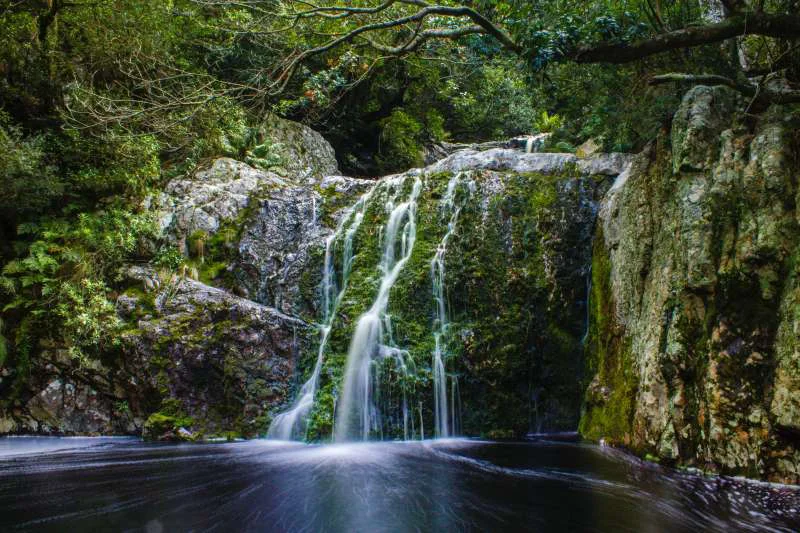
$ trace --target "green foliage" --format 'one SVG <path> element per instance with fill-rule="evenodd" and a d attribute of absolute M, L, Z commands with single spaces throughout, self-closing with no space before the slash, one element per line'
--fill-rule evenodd
<path fill-rule="evenodd" d="M 185 258 L 179 249 L 173 245 L 165 245 L 160 248 L 153 259 L 153 264 L 159 267 L 168 269 L 172 271 L 177 271 L 184 262 Z"/>
<path fill-rule="evenodd" d="M 60 323 L 61 339 L 66 347 L 70 356 L 85 366 L 92 359 L 109 352 L 121 344 L 119 334 L 122 324 L 113 305 L 107 297 L 108 289 L 103 282 L 84 278 L 78 282 L 64 283 L 61 287 L 52 318 Z"/>
<path fill-rule="evenodd" d="M 102 133 L 99 137 L 91 136 L 74 129 L 66 129 L 58 147 L 62 155 L 63 166 L 68 169 L 68 181 L 75 194 L 82 195 L 99 196 L 115 194 L 130 195 L 140 195 L 149 187 L 156 184 L 160 174 L 161 168 L 159 154 L 162 147 L 153 135 L 135 135 L 119 130 L 110 130 Z"/>
<path fill-rule="evenodd" d="M 401 168 L 408 168 L 422 165 L 422 136 L 424 129 L 423 125 L 401 109 L 395 109 L 390 116 L 381 122 L 380 148 L 377 157 L 378 161 L 385 166 L 393 166 Z"/>
<path fill-rule="evenodd" d="M 437 84 L 429 89 L 442 95 L 450 105 L 445 107 L 448 118 L 448 127 L 461 140 L 491 140 L 530 132 L 534 125 L 540 105 L 536 100 L 529 83 L 515 61 L 501 58 L 496 58 L 489 61 L 482 61 L 469 76 L 457 77 L 448 80 L 444 86 Z"/>
<path fill-rule="evenodd" d="M 114 352 L 119 346 L 121 323 L 109 298 L 111 290 L 108 283 L 115 281 L 120 265 L 138 254 L 141 239 L 154 237 L 154 229 L 150 215 L 133 214 L 115 207 L 93 213 L 81 213 L 74 219 L 50 219 L 37 224 L 22 225 L 18 231 L 21 236 L 35 239 L 26 246 L 26 254 L 5 264 L 0 275 L 0 286 L 6 303 L 1 312 L 16 324 L 17 336 L 7 351 L 18 369 L 25 368 L 42 344 L 62 348 L 80 365 Z"/>
<path fill-rule="evenodd" d="M 61 194 L 64 185 L 47 153 L 48 136 L 40 135 L 24 137 L 20 128 L 12 124 L 9 117 L 0 110 L 0 210 L 2 218 L 10 218 L 15 214 L 30 214 L 47 207 L 52 200 Z"/>
<path fill-rule="evenodd" d="M 545 109 L 534 121 L 534 129 L 538 132 L 552 132 L 562 127 L 563 125 L 563 119 L 557 114 L 550 115 Z"/>
<path fill-rule="evenodd" d="M 6 358 L 8 354 L 8 341 L 4 334 L 4 325 L 2 319 L 0 319 L 0 368 L 4 365 Z"/>
<path fill-rule="evenodd" d="M 182 438 L 177 431 L 182 428 L 185 429 L 192 427 L 195 422 L 193 418 L 186 415 L 179 400 L 172 398 L 166 398 L 162 400 L 161 406 L 159 411 L 151 414 L 145 422 L 143 429 L 143 435 L 145 439 L 157 439 L 167 435 L 174 439 L 187 440 Z M 195 436 L 199 437 L 199 433 Z"/>

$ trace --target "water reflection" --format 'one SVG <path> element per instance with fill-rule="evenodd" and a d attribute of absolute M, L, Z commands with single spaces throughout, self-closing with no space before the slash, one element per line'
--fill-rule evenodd
<path fill-rule="evenodd" d="M 149 445 L 128 441 L 57 453 L 8 457 L 0 461 L 0 530 L 130 530 L 161 531 L 204 530 L 285 531 L 484 531 L 488 530 L 571 531 L 792 531 L 800 528 L 800 493 L 798 489 L 670 472 L 631 459 L 612 450 L 574 443 L 496 443 L 462 440 L 399 443 L 369 443 L 317 446 L 267 441 L 202 445 Z"/>

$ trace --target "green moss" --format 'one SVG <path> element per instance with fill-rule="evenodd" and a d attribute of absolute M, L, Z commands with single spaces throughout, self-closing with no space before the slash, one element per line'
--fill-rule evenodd
<path fill-rule="evenodd" d="M 553 297 L 551 281 L 546 278 L 545 258 L 562 253 L 555 246 L 579 246 L 577 240 L 560 244 L 551 237 L 565 210 L 578 206 L 579 196 L 560 192 L 567 175 L 507 174 L 500 177 L 503 186 L 484 200 L 483 187 L 495 187 L 483 181 L 498 178 L 492 173 L 470 172 L 461 177 L 475 182 L 477 188 L 472 199 L 465 183 L 456 190 L 456 203 L 463 206 L 446 258 L 446 295 L 451 323 L 444 339 L 447 372 L 458 377 L 463 407 L 461 415 L 464 433 L 476 435 L 520 436 L 537 427 L 565 429 L 575 427 L 580 401 L 579 375 L 584 312 Z M 431 261 L 447 229 L 450 213 L 441 211 L 440 202 L 452 174 L 425 175 L 417 209 L 417 235 L 414 248 L 391 293 L 388 310 L 392 318 L 394 344 L 406 351 L 407 376 L 400 374 L 390 358 L 378 364 L 381 410 L 385 418 L 380 438 L 403 437 L 401 412 L 404 393 L 417 437 L 420 413 L 429 436 L 433 425 L 432 360 L 436 311 L 432 296 Z M 340 390 L 349 343 L 358 318 L 373 302 L 381 275 L 377 268 L 382 251 L 381 229 L 386 220 L 386 203 L 392 193 L 384 183 L 374 193 L 354 242 L 355 255 L 349 285 L 335 317 L 307 438 L 325 441 L 333 431 L 335 402 Z M 406 198 L 414 180 L 408 177 L 397 192 L 397 198 Z M 309 376 L 316 354 L 306 354 L 301 366 Z M 575 277 L 579 296 L 585 291 L 585 280 Z M 335 249 L 335 266 L 340 269 L 341 250 Z"/>
<path fill-rule="evenodd" d="M 165 435 L 169 435 L 171 439 L 186 440 L 195 440 L 201 437 L 199 433 L 193 433 L 191 437 L 183 437 L 178 433 L 181 428 L 188 430 L 194 426 L 195 420 L 184 413 L 182 406 L 179 400 L 174 398 L 167 398 L 162 401 L 160 410 L 150 415 L 146 421 L 143 428 L 143 437 L 147 440 L 158 439 Z"/>
<path fill-rule="evenodd" d="M 584 387 L 587 391 L 582 415 L 579 425 L 579 431 L 584 438 L 597 441 L 602 438 L 614 444 L 630 445 L 635 402 L 638 389 L 635 360 L 631 350 L 631 343 L 615 320 L 615 306 L 611 286 L 611 262 L 605 247 L 602 229 L 598 226 L 592 260 L 592 284 L 589 304 L 590 308 L 589 328 L 586 349 L 586 367 Z"/>

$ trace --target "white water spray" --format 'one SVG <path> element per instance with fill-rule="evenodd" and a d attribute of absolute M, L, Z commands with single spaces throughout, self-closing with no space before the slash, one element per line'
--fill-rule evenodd
<path fill-rule="evenodd" d="M 267 438 L 286 440 L 304 437 L 307 426 L 307 418 L 313 406 L 315 396 L 319 383 L 319 378 L 324 360 L 324 354 L 338 306 L 346 290 L 353 259 L 353 238 L 363 219 L 365 210 L 373 189 L 360 197 L 357 203 L 347 210 L 341 218 L 334 233 L 326 239 L 326 243 L 322 284 L 323 304 L 323 320 L 320 329 L 320 341 L 316 362 L 311 376 L 303 385 L 292 407 L 287 411 L 276 416 L 268 429 Z M 341 283 L 337 286 L 334 264 L 334 255 L 335 243 L 342 234 L 344 234 Z"/>
<path fill-rule="evenodd" d="M 372 370 L 375 360 L 385 357 L 395 357 L 404 368 L 404 351 L 383 344 L 384 330 L 391 331 L 390 319 L 386 314 L 390 292 L 412 252 L 416 238 L 416 203 L 422 184 L 418 177 L 407 200 L 395 206 L 393 198 L 388 201 L 386 207 L 390 214 L 383 232 L 383 253 L 379 267 L 382 275 L 378 292 L 370 308 L 359 318 L 349 347 L 343 385 L 343 391 L 337 411 L 335 440 L 343 441 L 355 438 L 367 439 L 371 430 L 380 430 L 380 414 L 374 402 L 375 382 Z M 403 181 L 388 184 L 402 187 Z M 400 247 L 399 257 L 397 253 L 398 243 Z"/>

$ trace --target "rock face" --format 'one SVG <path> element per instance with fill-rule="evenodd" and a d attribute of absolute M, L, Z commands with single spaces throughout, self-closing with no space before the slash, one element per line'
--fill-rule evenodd
<path fill-rule="evenodd" d="M 5 413 L 0 413 L 0 433 L 35 433 L 84 434 L 135 433 L 141 426 L 144 420 L 136 417 L 130 410 L 126 402 L 117 396 L 121 389 L 114 379 L 119 376 L 98 364 L 90 368 L 72 369 L 69 355 L 60 353 L 47 353 L 41 357 L 49 362 L 42 368 L 34 367 L 35 379 L 33 385 L 38 392 Z"/>
<path fill-rule="evenodd" d="M 163 282 L 161 290 L 155 298 L 152 312 L 137 320 L 137 329 L 126 337 L 126 361 L 131 374 L 139 376 L 138 390 L 150 390 L 151 395 L 160 400 L 159 413 L 191 428 L 192 432 L 215 434 L 230 431 L 245 435 L 254 435 L 264 431 L 271 411 L 286 400 L 291 391 L 296 360 L 299 354 L 311 349 L 314 329 L 303 321 L 190 279 L 174 277 Z"/>
<path fill-rule="evenodd" d="M 287 185 L 282 187 L 274 187 L 257 196 L 251 214 L 242 224 L 234 270 L 237 284 L 249 298 L 267 305 L 272 305 L 286 313 L 315 319 L 317 315 L 319 300 L 318 287 L 321 281 L 321 270 L 325 240 L 343 210 L 375 182 L 330 175 L 314 186 Z"/>
<path fill-rule="evenodd" d="M 580 431 L 590 438 L 605 439 L 664 460 L 718 472 L 800 483 L 800 361 L 798 261 L 800 254 L 800 213 L 797 209 L 800 143 L 797 116 L 775 106 L 753 124 L 736 126 L 731 118 L 736 107 L 736 97 L 725 88 L 696 87 L 687 94 L 673 121 L 671 135 L 663 134 L 618 180 L 603 202 L 595 244 L 590 328 L 587 358 L 589 384 Z"/>
<path fill-rule="evenodd" d="M 273 187 L 277 188 L 285 186 L 286 182 L 275 173 L 261 171 L 241 162 L 228 158 L 221 158 L 214 161 L 210 168 L 197 171 L 193 176 L 175 179 L 168 184 L 164 193 L 154 201 L 159 213 L 159 223 L 164 232 L 183 245 L 194 232 L 202 232 L 208 235 L 214 235 L 223 224 L 235 221 L 242 211 L 248 207 L 252 196 L 256 193 Z"/>
<path fill-rule="evenodd" d="M 410 253 L 388 295 L 383 331 L 373 361 L 375 389 L 381 391 L 370 432 L 382 438 L 420 437 L 423 425 L 429 438 L 434 424 L 434 374 L 432 368 L 436 329 L 440 319 L 432 288 L 431 265 L 447 234 L 443 286 L 448 326 L 440 338 L 447 381 L 447 403 L 455 425 L 466 434 L 499 437 L 522 436 L 529 432 L 574 429 L 578 420 L 582 391 L 576 377 L 581 372 L 586 313 L 585 304 L 594 220 L 603 194 L 627 163 L 625 156 L 611 155 L 581 162 L 569 154 L 527 154 L 520 150 L 496 149 L 484 151 L 462 150 L 428 167 L 381 179 L 371 191 L 363 209 L 363 220 L 352 236 L 353 256 L 348 282 L 333 319 L 308 436 L 325 440 L 331 436 L 335 398 L 341 398 L 348 351 L 359 319 L 373 304 L 387 270 L 381 259 L 391 213 L 418 187 L 414 213 L 415 239 L 409 252 L 410 238 L 396 242 L 395 253 Z M 333 243 L 335 274 L 339 280 L 343 237 Z M 308 375 L 316 354 L 310 354 L 305 365 Z M 460 210 L 457 219 L 451 219 L 454 209 Z M 406 228 L 411 220 L 399 221 Z"/>
<path fill-rule="evenodd" d="M 272 149 L 278 156 L 280 163 L 276 171 L 283 176 L 300 183 L 319 180 L 323 177 L 339 174 L 335 153 L 331 145 L 319 133 L 304 125 L 272 115 L 267 119 L 267 133 L 272 143 Z"/>

